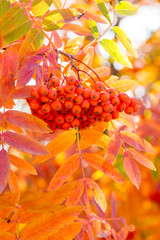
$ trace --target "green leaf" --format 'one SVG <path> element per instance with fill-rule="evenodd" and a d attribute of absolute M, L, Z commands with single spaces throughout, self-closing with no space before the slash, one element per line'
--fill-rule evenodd
<path fill-rule="evenodd" d="M 138 58 L 138 55 L 136 51 L 132 45 L 126 33 L 120 28 L 116 26 L 112 28 L 112 29 L 118 38 L 119 40 L 124 46 L 130 54 L 132 56 L 135 58 Z"/>
<path fill-rule="evenodd" d="M 106 7 L 103 1 L 104 0 L 96 0 L 97 5 L 99 9 L 105 17 L 109 22 L 110 24 L 111 22 L 110 16 Z"/>
<path fill-rule="evenodd" d="M 137 12 L 138 8 L 138 6 L 136 5 L 134 5 L 127 1 L 122 1 L 117 4 L 115 10 L 116 8 L 116 12 L 120 15 L 124 16 L 129 15 L 127 16 L 132 15 L 133 15 Z"/>
<path fill-rule="evenodd" d="M 116 43 L 112 40 L 106 39 L 102 39 L 104 40 L 100 41 L 101 46 L 108 52 L 111 56 L 112 57 L 119 63 L 127 67 L 132 68 L 132 65 L 127 57 L 122 51 L 117 43 Z"/>
<path fill-rule="evenodd" d="M 21 57 L 22 58 L 24 57 L 22 56 L 29 55 L 30 53 L 34 53 L 42 46 L 44 37 L 42 30 L 36 28 L 32 28 L 28 33 L 25 38 L 25 39 L 22 44 L 20 48 L 19 53 Z"/>
<path fill-rule="evenodd" d="M 10 1 L 6 0 L 0 0 L 0 17 L 1 17 L 9 10 L 10 6 Z"/>
<path fill-rule="evenodd" d="M 90 19 L 89 21 L 91 30 L 92 30 L 92 33 L 97 41 L 99 34 L 96 22 L 94 20 Z"/>
<path fill-rule="evenodd" d="M 32 7 L 31 9 L 33 14 L 34 14 L 34 16 L 38 18 L 39 17 L 43 16 L 49 9 L 53 1 L 51 0 L 33 0 Z"/>
<path fill-rule="evenodd" d="M 32 21 L 24 14 L 24 10 L 21 8 L 17 6 L 13 6 L 15 7 L 10 8 L 6 15 L 1 18 L 0 19 L 1 24 L 0 25 L 0 30 L 2 35 L 3 45 L 4 46 L 8 44 L 17 40 L 22 37 L 28 32 L 32 25 Z"/>
<path fill-rule="evenodd" d="M 71 9 L 72 8 L 68 9 L 62 9 L 54 10 L 48 13 L 45 17 L 42 24 L 44 30 L 49 31 L 53 31 L 59 29 L 63 27 L 64 23 L 79 19 L 79 18 L 82 14 L 81 12 L 76 9 Z"/>

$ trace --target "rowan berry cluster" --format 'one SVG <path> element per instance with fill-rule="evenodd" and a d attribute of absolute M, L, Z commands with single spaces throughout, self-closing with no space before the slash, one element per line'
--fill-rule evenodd
<path fill-rule="evenodd" d="M 51 77 L 47 83 L 39 87 L 39 89 L 33 89 L 31 92 L 31 97 L 27 99 L 31 110 L 33 114 L 40 118 L 44 120 L 53 131 L 57 128 L 66 130 L 70 128 L 78 127 L 82 129 L 94 125 L 96 121 L 103 121 L 107 122 L 113 119 L 117 119 L 119 116 L 119 112 L 125 112 L 126 114 L 130 114 L 138 110 L 138 103 L 136 98 L 131 98 L 125 93 L 118 93 L 115 89 L 109 88 L 107 90 L 103 82 L 96 82 L 93 90 L 83 87 L 73 74 L 66 77 L 65 81 L 61 82 L 59 78 L 55 76 Z"/>

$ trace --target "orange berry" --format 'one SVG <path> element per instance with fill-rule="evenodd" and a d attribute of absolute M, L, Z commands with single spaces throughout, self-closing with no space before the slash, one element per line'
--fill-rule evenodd
<path fill-rule="evenodd" d="M 40 103 L 36 100 L 32 100 L 30 103 L 30 107 L 32 110 L 34 112 L 38 110 L 40 106 Z"/>
<path fill-rule="evenodd" d="M 101 112 L 103 113 L 100 115 L 102 118 L 106 118 L 107 117 L 109 113 L 105 112 Z"/>
<path fill-rule="evenodd" d="M 111 98 L 110 101 L 112 105 L 117 106 L 120 102 L 119 98 L 116 96 L 115 96 Z"/>
<path fill-rule="evenodd" d="M 86 121 L 87 120 L 87 116 L 85 115 L 81 115 L 80 120 L 82 121 Z"/>
<path fill-rule="evenodd" d="M 81 86 L 75 88 L 75 92 L 78 96 L 79 95 L 83 94 L 84 88 Z"/>
<path fill-rule="evenodd" d="M 62 107 L 62 105 L 60 101 L 56 100 L 52 102 L 51 105 L 51 109 L 54 111 L 59 111 Z"/>
<path fill-rule="evenodd" d="M 80 123 L 81 122 L 77 119 L 75 119 L 71 122 L 71 126 L 74 127 L 72 128 L 79 127 Z"/>
<path fill-rule="evenodd" d="M 47 95 L 49 90 L 48 89 L 45 85 L 41 85 L 39 88 L 39 90 L 38 90 L 41 95 Z"/>
<path fill-rule="evenodd" d="M 64 90 L 65 88 L 65 92 L 69 93 L 73 93 L 75 90 L 75 86 L 73 85 L 66 84 Z"/>
<path fill-rule="evenodd" d="M 49 104 L 47 103 L 45 103 L 42 107 L 42 111 L 45 113 L 49 113 L 51 110 L 51 108 Z"/>
<path fill-rule="evenodd" d="M 114 96 L 116 93 L 115 89 L 110 88 L 105 91 L 110 94 L 110 97 L 114 97 Z"/>
<path fill-rule="evenodd" d="M 112 119 L 117 119 L 119 116 L 119 111 L 116 111 L 112 113 Z"/>
<path fill-rule="evenodd" d="M 110 94 L 106 92 L 104 92 L 100 94 L 100 99 L 102 103 L 109 101 L 110 97 Z"/>
<path fill-rule="evenodd" d="M 128 98 L 128 95 L 125 93 L 121 93 L 118 95 L 119 99 L 123 102 L 126 102 Z"/>
<path fill-rule="evenodd" d="M 90 99 L 95 100 L 99 100 L 100 94 L 100 93 L 96 91 L 92 91 L 90 95 Z"/>
<path fill-rule="evenodd" d="M 127 106 L 125 110 L 123 111 L 127 114 L 129 114 L 133 113 L 133 107 Z"/>
<path fill-rule="evenodd" d="M 73 107 L 73 102 L 72 101 L 68 101 L 68 100 L 64 102 L 64 104 L 65 108 L 70 109 Z"/>
<path fill-rule="evenodd" d="M 66 77 L 66 80 L 67 84 L 71 85 L 74 84 L 75 84 L 76 80 L 77 80 L 75 76 L 74 75 L 70 75 Z"/>
<path fill-rule="evenodd" d="M 74 92 L 72 93 L 67 93 L 66 96 L 66 100 L 70 100 L 73 101 L 75 97 L 75 93 Z"/>
<path fill-rule="evenodd" d="M 131 101 L 130 106 L 133 107 L 138 104 L 138 102 L 137 98 L 131 98 Z"/>
<path fill-rule="evenodd" d="M 105 104 L 103 108 L 105 112 L 111 113 L 112 112 L 114 108 L 112 104 L 108 103 L 106 104 Z"/>
<path fill-rule="evenodd" d="M 137 104 L 133 106 L 133 112 L 137 112 L 139 109 L 139 108 L 138 104 Z"/>
<path fill-rule="evenodd" d="M 38 89 L 34 88 L 36 89 L 32 89 L 31 92 L 31 97 L 37 99 L 41 98 L 40 97 L 40 95 Z"/>
<path fill-rule="evenodd" d="M 60 125 L 64 123 L 64 118 L 62 114 L 58 114 L 55 118 L 55 123 L 59 124 Z"/>
<path fill-rule="evenodd" d="M 49 98 L 46 96 L 41 96 L 40 98 L 40 102 L 44 103 L 48 103 L 49 102 Z"/>
<path fill-rule="evenodd" d="M 83 100 L 83 96 L 81 95 L 77 95 L 74 99 L 74 103 L 77 104 L 81 104 Z"/>
<path fill-rule="evenodd" d="M 126 106 L 127 105 L 123 102 L 122 102 L 117 106 L 117 110 L 120 112 L 123 112 L 125 110 Z"/>
<path fill-rule="evenodd" d="M 70 123 L 66 122 L 65 121 L 62 125 L 62 129 L 64 130 L 68 130 L 71 126 Z"/>
<path fill-rule="evenodd" d="M 99 115 L 103 112 L 103 110 L 102 106 L 97 106 L 95 107 L 94 108 L 94 114 Z"/>
<path fill-rule="evenodd" d="M 89 89 L 84 89 L 83 93 L 83 97 L 86 99 L 90 98 L 91 90 Z"/>
<path fill-rule="evenodd" d="M 37 112 L 37 113 L 39 116 L 43 116 L 44 115 L 44 111 L 43 113 L 42 109 L 39 109 Z"/>
<path fill-rule="evenodd" d="M 47 97 L 52 100 L 56 100 L 57 98 L 57 91 L 53 89 L 49 89 L 49 91 Z"/>
<path fill-rule="evenodd" d="M 89 127 L 91 126 L 91 122 L 87 121 L 85 121 L 84 120 L 83 125 L 84 128 Z"/>
<path fill-rule="evenodd" d="M 74 117 L 71 113 L 67 113 L 65 116 L 65 121 L 68 122 L 72 122 L 74 118 Z"/>
<path fill-rule="evenodd" d="M 87 100 L 83 100 L 81 104 L 81 108 L 84 109 L 89 109 L 90 105 L 89 101 Z"/>
<path fill-rule="evenodd" d="M 66 96 L 63 95 L 59 96 L 58 100 L 61 102 L 64 102 L 65 101 L 65 97 Z"/>
<path fill-rule="evenodd" d="M 63 85 L 59 85 L 57 88 L 57 92 L 59 95 L 63 95 L 65 91 L 64 88 L 66 87 Z"/>
<path fill-rule="evenodd" d="M 72 113 L 75 115 L 79 114 L 81 111 L 81 107 L 78 105 L 74 105 L 72 108 Z"/>
<path fill-rule="evenodd" d="M 101 92 L 104 88 L 105 87 L 103 82 L 96 82 L 95 86 L 95 90 L 99 92 Z"/>
<path fill-rule="evenodd" d="M 91 100 L 89 101 L 92 107 L 93 106 L 97 106 L 98 105 L 98 101 L 94 100 L 89 99 Z"/>
<path fill-rule="evenodd" d="M 87 114 L 88 118 L 92 119 L 96 117 L 96 115 L 92 112 L 90 112 Z"/>
<path fill-rule="evenodd" d="M 105 117 L 104 121 L 107 122 L 111 120 L 112 118 L 112 114 L 108 113 L 106 114 L 109 114 Z"/>
<path fill-rule="evenodd" d="M 50 86 L 55 87 L 59 86 L 60 82 L 60 79 L 56 76 L 54 76 L 50 78 L 49 83 Z"/>

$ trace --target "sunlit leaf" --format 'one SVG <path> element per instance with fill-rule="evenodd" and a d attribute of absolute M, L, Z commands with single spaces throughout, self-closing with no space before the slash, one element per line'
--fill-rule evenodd
<path fill-rule="evenodd" d="M 117 13 L 123 16 L 128 15 L 133 15 L 137 12 L 138 8 L 138 7 L 137 5 L 133 5 L 133 4 L 127 1 L 120 1 L 116 6 L 115 10 L 116 10 Z"/>
<path fill-rule="evenodd" d="M 21 134 L 13 132 L 7 131 L 3 133 L 4 137 L 4 141 L 9 145 L 19 150 L 33 154 L 37 155 L 39 154 L 44 155 L 48 154 L 48 150 L 41 144 L 35 140 L 31 138 Z"/>
<path fill-rule="evenodd" d="M 61 0 L 53 0 L 53 5 L 54 5 L 56 9 L 60 9 L 62 7 L 62 3 Z"/>
<path fill-rule="evenodd" d="M 137 161 L 146 167 L 152 170 L 156 171 L 156 169 L 154 165 L 149 159 L 148 157 L 147 157 L 143 154 L 136 150 L 132 148 L 127 148 L 127 152 Z"/>
<path fill-rule="evenodd" d="M 122 29 L 117 26 L 114 26 L 112 29 L 118 38 L 119 40 L 124 46 L 130 54 L 132 56 L 135 58 L 138 58 L 138 55 L 136 51 L 132 45 L 127 35 Z"/>
<path fill-rule="evenodd" d="M 133 159 L 131 158 L 130 157 L 128 153 L 126 152 L 125 151 L 123 158 L 123 162 L 125 171 L 127 175 L 131 181 L 137 188 L 138 190 L 139 188 L 139 187 L 141 180 L 141 174 L 139 169 L 137 165 Z"/>
<path fill-rule="evenodd" d="M 64 52 L 68 53 L 72 55 L 76 55 L 77 54 L 79 50 L 81 45 L 83 44 L 84 38 L 85 37 L 80 36 L 78 37 L 77 37 L 73 39 L 68 42 L 67 43 L 64 49 Z M 68 58 L 67 59 L 68 61 Z"/>
<path fill-rule="evenodd" d="M 66 205 L 71 206 L 76 206 L 83 193 L 84 187 L 84 182 L 83 180 L 79 180 L 78 184 L 77 185 L 73 191 L 69 196 L 69 197 L 67 198 Z"/>
<path fill-rule="evenodd" d="M 105 153 L 105 158 L 108 162 L 113 163 L 115 160 L 118 154 L 120 146 L 120 140 L 119 135 L 115 133 L 116 134 L 113 134 L 109 143 L 106 154 Z"/>
<path fill-rule="evenodd" d="M 119 63 L 127 67 L 132 68 L 132 65 L 125 54 L 122 51 L 118 44 L 112 40 L 106 39 L 104 39 L 100 41 L 100 44 L 114 59 L 115 60 Z"/>
<path fill-rule="evenodd" d="M 10 190 L 13 192 L 18 192 L 19 190 L 19 186 L 18 179 L 15 174 L 12 170 L 10 170 L 10 174 L 8 182 Z"/>
<path fill-rule="evenodd" d="M 23 170 L 29 174 L 37 175 L 37 173 L 34 167 L 28 162 L 23 159 L 20 158 L 14 155 L 10 154 L 9 153 L 9 157 L 10 163 L 14 165 L 15 167 L 23 169 Z"/>
<path fill-rule="evenodd" d="M 115 119 L 118 121 L 122 123 L 126 126 L 132 129 L 135 129 L 135 123 L 134 123 L 132 118 L 130 118 L 132 117 L 122 112 L 119 113 L 119 118 Z"/>
<path fill-rule="evenodd" d="M 6 0 L 0 0 L 0 17 L 1 17 L 9 10 L 10 6 L 10 1 Z"/>
<path fill-rule="evenodd" d="M 96 22 L 94 20 L 90 19 L 89 23 L 90 21 L 90 27 L 92 31 L 92 33 L 95 39 L 97 40 L 99 35 L 99 34 Z"/>
<path fill-rule="evenodd" d="M 51 0 L 33 0 L 32 4 L 32 8 L 31 9 L 34 16 L 38 18 L 39 17 L 43 16 L 49 9 L 53 1 Z"/>
<path fill-rule="evenodd" d="M 104 212 L 106 211 L 107 205 L 104 193 L 103 192 L 96 182 L 93 180 L 88 178 L 84 180 L 86 181 L 88 187 L 91 189 L 91 192 L 96 202 L 102 210 Z"/>
<path fill-rule="evenodd" d="M 48 190 L 49 191 L 51 191 L 60 186 L 76 171 L 79 166 L 80 163 L 79 154 L 75 154 L 72 156 L 63 163 L 58 170 L 55 175 L 52 179 L 49 185 Z"/>
<path fill-rule="evenodd" d="M 46 146 L 46 150 L 47 148 L 50 153 L 49 155 L 42 157 L 44 156 L 38 156 L 34 159 L 34 163 L 40 163 L 44 162 L 48 159 L 56 156 L 60 153 L 64 151 L 68 148 L 75 142 L 76 138 L 76 130 L 72 129 L 74 130 L 68 131 L 67 131 L 61 134 L 54 139 L 49 143 Z"/>
<path fill-rule="evenodd" d="M 33 115 L 23 112 L 15 110 L 9 110 L 5 112 L 6 118 L 6 120 L 12 124 L 13 124 L 22 128 L 26 129 L 30 131 L 36 132 L 49 133 L 50 131 L 45 122 Z"/>
<path fill-rule="evenodd" d="M 82 211 L 83 208 L 81 207 L 75 206 L 77 207 L 68 207 L 61 210 L 57 212 L 53 213 L 47 213 L 45 216 L 38 220 L 26 225 L 22 230 L 20 234 L 20 238 L 25 239 L 39 240 L 40 238 L 49 236 L 57 232 L 63 227 L 73 222 Z"/>
<path fill-rule="evenodd" d="M 108 162 L 102 157 L 100 155 L 88 153 L 84 153 L 83 156 L 84 160 L 90 165 L 94 168 L 98 169 L 96 170 L 101 170 L 103 172 L 108 176 L 114 180 L 120 183 L 123 183 L 123 179 L 120 173 L 113 165 Z"/>
<path fill-rule="evenodd" d="M 5 149 L 2 149 L 0 152 L 0 194 L 2 193 L 7 184 L 10 172 L 10 166 L 8 154 Z"/>
<path fill-rule="evenodd" d="M 14 7 L 11 7 L 7 13 L 7 14 L 0 18 L 0 22 L 1 22 L 0 26 L 0 30 L 2 35 L 3 41 L 3 46 L 15 41 L 22 37 L 28 32 L 32 25 L 32 21 L 24 14 L 24 10 L 21 8 L 17 6 L 12 6 Z"/>
<path fill-rule="evenodd" d="M 22 60 L 24 56 L 29 55 L 36 53 L 36 51 L 38 51 L 42 45 L 43 43 L 44 36 L 42 30 L 41 30 L 37 28 L 32 28 L 28 33 L 25 38 L 25 39 L 22 44 L 20 48 L 19 53 Z"/>
<path fill-rule="evenodd" d="M 106 24 L 106 20 L 105 20 L 99 16 L 97 14 L 86 11 L 85 11 L 83 16 L 81 17 L 84 18 L 91 19 L 95 21 L 96 22 L 97 22 L 101 23 Z"/>
<path fill-rule="evenodd" d="M 125 131 L 120 131 L 121 138 L 128 144 L 132 146 L 133 147 L 137 148 L 138 150 L 145 151 L 151 153 L 155 152 L 154 151 L 154 150 L 150 143 L 145 140 L 146 139 L 141 138 L 136 134 L 131 132 Z"/>
<path fill-rule="evenodd" d="M 115 82 L 112 84 L 111 83 L 111 87 L 116 89 L 117 90 L 121 92 L 124 92 L 130 90 L 136 86 L 138 84 L 137 81 L 133 80 L 131 80 L 121 79 L 123 80 L 119 80 Z"/>
<path fill-rule="evenodd" d="M 76 24 L 66 23 L 65 23 L 62 28 L 64 30 L 71 31 L 77 34 L 78 35 L 87 35 L 91 36 L 92 34 L 90 30 L 82 26 Z"/>
<path fill-rule="evenodd" d="M 96 0 L 97 5 L 99 9 L 109 22 L 111 23 L 111 21 L 110 16 L 106 7 L 103 0 Z"/>

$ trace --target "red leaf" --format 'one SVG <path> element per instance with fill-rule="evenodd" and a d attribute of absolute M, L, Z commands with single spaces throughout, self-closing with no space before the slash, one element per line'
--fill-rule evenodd
<path fill-rule="evenodd" d="M 14 110 L 9 110 L 5 113 L 6 116 L 6 120 L 12 124 L 13 124 L 20 127 L 21 128 L 27 129 L 27 130 L 35 132 L 49 133 L 50 131 L 45 122 L 38 118 L 33 115 L 26 113 Z"/>
<path fill-rule="evenodd" d="M 130 157 L 128 153 L 126 152 L 125 151 L 123 158 L 124 168 L 127 175 L 133 184 L 134 185 L 138 188 L 136 189 L 139 189 L 139 187 L 141 180 L 141 174 L 139 169 L 137 165 L 133 159 L 131 158 Z"/>
<path fill-rule="evenodd" d="M 74 32 L 75 33 L 79 35 L 87 35 L 92 36 L 92 34 L 90 30 L 86 28 L 79 25 L 75 24 L 66 23 L 66 25 L 65 23 L 61 29 Z"/>
<path fill-rule="evenodd" d="M 31 90 L 35 88 L 35 86 L 33 85 L 29 85 L 31 86 L 26 86 L 22 88 L 16 89 L 15 90 L 11 96 L 11 98 L 16 99 L 26 98 L 30 97 Z"/>
<path fill-rule="evenodd" d="M 98 155 L 89 153 L 84 153 L 83 156 L 84 160 L 93 167 L 97 169 L 97 170 L 101 170 L 103 172 L 108 176 L 117 182 L 122 183 L 123 183 L 123 179 L 120 173 L 113 165 L 108 162 L 102 157 Z"/>
<path fill-rule="evenodd" d="M 7 184 L 9 178 L 10 172 L 10 166 L 8 154 L 5 149 L 2 149 L 0 152 L 0 194 L 2 193 Z"/>
<path fill-rule="evenodd" d="M 61 38 L 57 32 L 58 31 L 53 31 L 52 34 L 54 38 L 54 43 L 57 48 L 61 48 L 63 43 L 62 44 L 62 39 Z"/>
<path fill-rule="evenodd" d="M 36 75 L 36 88 L 38 89 L 40 86 L 42 82 L 42 69 L 40 65 L 37 66 Z"/>
<path fill-rule="evenodd" d="M 74 206 L 77 205 L 77 204 L 83 193 L 84 187 L 84 182 L 81 178 L 81 181 L 80 179 L 77 185 L 73 191 L 67 199 L 66 204 L 66 205 L 70 206 Z"/>
<path fill-rule="evenodd" d="M 60 166 L 60 167 L 53 178 L 52 179 L 49 185 L 48 190 L 49 191 L 51 191 L 62 185 L 72 174 L 76 171 L 79 166 L 80 163 L 79 154 L 75 154 L 72 156 Z"/>
<path fill-rule="evenodd" d="M 41 144 L 35 140 L 31 138 L 18 133 L 17 133 L 6 131 L 3 135 L 6 143 L 14 148 L 15 148 L 22 151 L 30 153 L 36 155 L 45 155 L 49 153 L 47 149 Z"/>
<path fill-rule="evenodd" d="M 84 18 L 91 19 L 97 22 L 101 23 L 106 24 L 106 21 L 97 15 L 95 14 L 93 14 L 89 12 L 85 11 L 84 15 L 81 17 Z M 76 9 L 79 10 L 81 9 Z"/>
<path fill-rule="evenodd" d="M 114 133 L 111 138 L 110 142 L 108 146 L 107 151 L 105 155 L 105 158 L 108 162 L 113 163 L 115 160 L 118 154 L 120 146 L 120 139 L 118 134 Z"/>
<path fill-rule="evenodd" d="M 116 217 L 117 213 L 116 203 L 116 199 L 114 194 L 112 191 L 111 198 L 111 215 L 112 217 Z"/>
<path fill-rule="evenodd" d="M 134 159 L 146 167 L 152 170 L 156 171 L 156 169 L 154 165 L 149 159 L 148 157 L 147 157 L 143 154 L 136 150 L 132 148 L 128 148 L 127 151 Z"/>
<path fill-rule="evenodd" d="M 0 124 L 1 124 L 3 117 L 3 115 L 0 111 Z"/>
<path fill-rule="evenodd" d="M 52 53 L 53 54 L 49 53 L 48 54 L 48 60 L 50 64 L 50 68 L 53 75 L 56 75 L 57 71 L 57 66 L 56 55 Z"/>
<path fill-rule="evenodd" d="M 46 59 L 43 59 L 43 81 L 45 82 L 49 77 L 49 71 L 47 61 Z"/>

